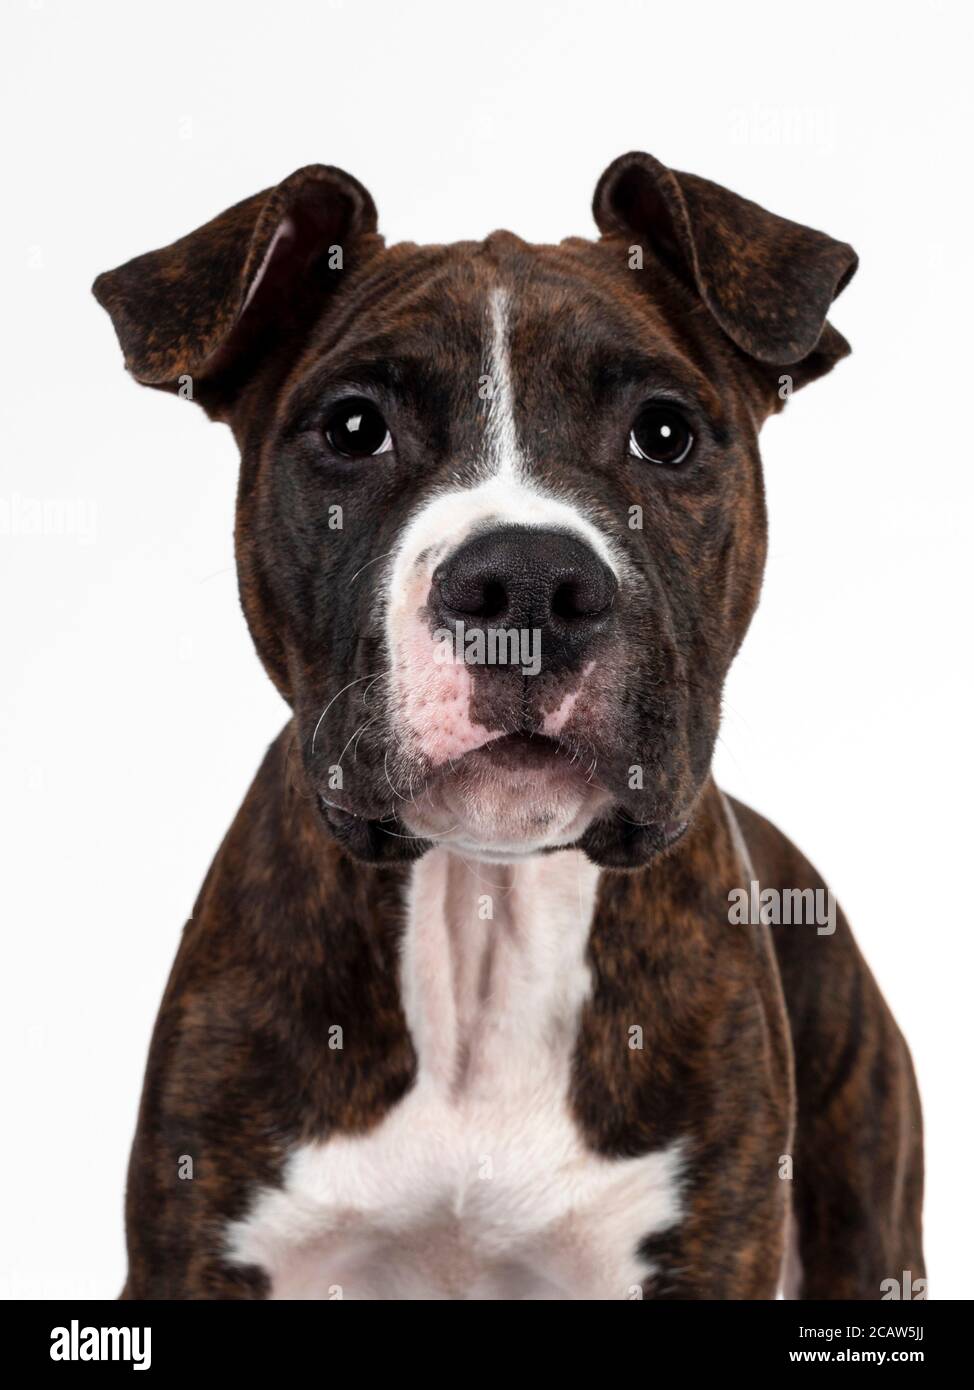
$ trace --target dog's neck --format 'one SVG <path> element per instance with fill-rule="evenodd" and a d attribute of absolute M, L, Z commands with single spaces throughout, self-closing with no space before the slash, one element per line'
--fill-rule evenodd
<path fill-rule="evenodd" d="M 586 950 L 600 871 L 578 851 L 562 851 L 512 865 L 475 862 L 438 848 L 414 865 L 402 962 L 403 1005 L 418 1056 L 420 1080 L 462 1097 L 502 1083 L 515 1087 L 545 1067 L 545 1059 L 571 1056 L 581 1006 L 591 987 Z"/>

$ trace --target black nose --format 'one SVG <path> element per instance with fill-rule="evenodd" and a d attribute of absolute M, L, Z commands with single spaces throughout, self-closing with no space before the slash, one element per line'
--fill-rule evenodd
<path fill-rule="evenodd" d="M 509 525 L 481 533 L 462 545 L 433 572 L 430 604 L 438 625 L 455 627 L 461 620 L 467 630 L 482 628 L 529 630 L 540 632 L 542 668 L 549 670 L 576 663 L 611 622 L 618 584 L 611 570 L 585 541 L 567 532 Z"/>

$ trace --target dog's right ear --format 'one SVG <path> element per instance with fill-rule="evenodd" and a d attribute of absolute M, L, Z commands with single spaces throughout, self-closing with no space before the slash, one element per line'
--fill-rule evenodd
<path fill-rule="evenodd" d="M 369 192 L 352 176 L 331 166 L 313 165 L 298 170 L 275 187 L 248 198 L 169 246 L 140 256 L 96 278 L 92 292 L 111 317 L 130 372 L 141 383 L 194 396 L 215 416 L 277 336 L 291 334 L 316 311 L 331 282 L 337 282 L 352 260 L 382 247 L 376 232 L 376 210 Z"/>

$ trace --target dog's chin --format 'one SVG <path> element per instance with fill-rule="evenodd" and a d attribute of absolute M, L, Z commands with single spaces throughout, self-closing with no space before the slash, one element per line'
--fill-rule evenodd
<path fill-rule="evenodd" d="M 632 869 L 643 866 L 680 839 L 688 825 L 683 819 L 644 821 L 587 778 L 582 767 L 551 739 L 518 735 L 497 739 L 430 773 L 421 793 L 382 815 L 356 814 L 319 794 L 321 813 L 336 839 L 354 857 L 370 864 L 414 860 L 435 846 L 488 862 L 512 862 L 574 846 L 601 868 Z"/>
<path fill-rule="evenodd" d="M 422 794 L 400 813 L 410 833 L 464 855 L 490 861 L 508 862 L 576 844 L 609 801 L 608 794 L 585 779 L 585 771 L 551 740 L 539 737 L 513 736 L 496 739 L 432 773 Z"/>

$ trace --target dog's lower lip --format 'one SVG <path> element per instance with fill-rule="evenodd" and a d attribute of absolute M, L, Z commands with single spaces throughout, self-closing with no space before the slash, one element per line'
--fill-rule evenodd
<path fill-rule="evenodd" d="M 514 733 L 493 739 L 464 755 L 457 765 L 467 760 L 478 760 L 482 758 L 505 767 L 543 767 L 564 758 L 564 750 L 557 741 L 546 736 L 526 733 Z"/>

